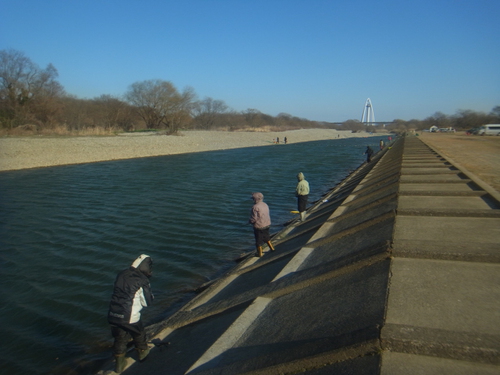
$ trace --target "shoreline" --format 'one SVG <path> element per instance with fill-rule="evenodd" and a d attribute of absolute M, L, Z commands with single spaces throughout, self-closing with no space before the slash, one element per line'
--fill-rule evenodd
<path fill-rule="evenodd" d="M 329 140 L 351 138 L 365 138 L 375 136 L 383 136 L 387 133 L 353 133 L 349 131 L 340 131 L 332 129 L 301 129 L 282 132 L 240 132 L 218 131 L 185 131 L 177 135 L 163 135 L 147 133 L 125 133 L 114 136 L 51 137 L 12 137 L 0 138 L 0 172 L 35 168 L 88 163 L 169 155 L 271 145 L 276 137 L 280 137 L 280 146 L 286 136 L 289 144 L 323 140 Z"/>

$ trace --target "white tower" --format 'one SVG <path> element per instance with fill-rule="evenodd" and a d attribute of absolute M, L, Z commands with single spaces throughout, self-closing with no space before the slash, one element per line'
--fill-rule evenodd
<path fill-rule="evenodd" d="M 365 106 L 362 115 L 361 122 L 365 124 L 366 125 L 370 125 L 375 122 L 374 110 L 370 98 L 368 98 L 365 103 Z"/>

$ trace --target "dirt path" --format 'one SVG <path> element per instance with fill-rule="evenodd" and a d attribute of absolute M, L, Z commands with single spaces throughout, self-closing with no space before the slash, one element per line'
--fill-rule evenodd
<path fill-rule="evenodd" d="M 443 155 L 450 158 L 461 165 L 498 191 L 500 191 L 500 136 L 474 136 L 461 133 L 450 134 L 446 133 L 420 133 L 419 135 L 429 146 L 433 147 Z"/>

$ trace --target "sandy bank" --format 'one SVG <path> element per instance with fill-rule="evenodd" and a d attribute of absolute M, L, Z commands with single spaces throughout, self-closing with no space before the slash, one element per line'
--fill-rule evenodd
<path fill-rule="evenodd" d="M 310 141 L 371 136 L 367 133 L 352 133 L 348 131 L 340 131 L 328 129 L 303 129 L 285 132 L 230 132 L 208 131 L 185 131 L 177 136 L 171 136 L 141 133 L 125 134 L 114 136 L 76 137 L 9 137 L 0 139 L 0 171 L 83 163 L 186 153 L 259 146 L 274 145 L 272 140 L 279 136 L 281 143 L 286 136 L 289 143 L 306 142 Z"/>

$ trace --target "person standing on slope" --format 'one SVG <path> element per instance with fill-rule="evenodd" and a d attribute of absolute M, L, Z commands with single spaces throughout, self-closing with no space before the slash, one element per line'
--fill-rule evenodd
<path fill-rule="evenodd" d="M 306 207 L 310 190 L 309 184 L 302 172 L 299 172 L 297 175 L 298 185 L 297 183 L 295 195 L 297 198 L 298 208 L 299 214 L 300 212 L 301 221 L 305 221 Z"/>
<path fill-rule="evenodd" d="M 270 236 L 269 231 L 271 224 L 270 214 L 268 205 L 263 201 L 264 196 L 261 192 L 252 193 L 252 198 L 254 202 L 250 214 L 249 223 L 253 225 L 255 239 L 257 251 L 257 256 L 262 258 L 263 252 L 262 245 L 266 242 L 272 252 L 275 250 L 270 240 Z"/>
<path fill-rule="evenodd" d="M 368 147 L 367 145 L 367 148 L 364 154 L 367 156 L 367 163 L 371 162 L 372 154 L 373 156 L 374 152 L 369 145 Z"/>
<path fill-rule="evenodd" d="M 147 344 L 147 339 L 140 313 L 143 307 L 151 306 L 154 297 L 151 290 L 149 279 L 152 275 L 152 269 L 153 261 L 149 255 L 142 254 L 134 261 L 130 267 L 120 272 L 116 278 L 109 308 L 108 319 L 114 339 L 114 344 L 112 350 L 116 360 L 115 372 L 120 373 L 124 370 L 126 363 L 125 355 L 130 335 L 131 336 L 138 354 L 139 361 L 143 361 L 149 353 L 149 348 Z"/>

